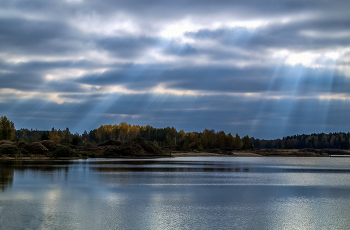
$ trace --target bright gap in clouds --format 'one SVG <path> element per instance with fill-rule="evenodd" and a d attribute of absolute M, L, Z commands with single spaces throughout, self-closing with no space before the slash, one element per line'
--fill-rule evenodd
<path fill-rule="evenodd" d="M 341 55 L 341 52 L 337 51 L 314 52 L 310 51 L 306 52 L 297 52 L 284 49 L 285 50 L 281 50 L 273 51 L 272 57 L 276 59 L 282 59 L 285 65 L 293 66 L 300 65 L 305 66 L 303 67 L 318 68 L 336 68 L 335 64 L 338 59 Z M 328 66 L 327 63 L 331 63 Z"/>
<path fill-rule="evenodd" d="M 212 31 L 220 29 L 244 28 L 250 31 L 253 31 L 261 27 L 267 26 L 268 22 L 264 20 L 241 21 L 220 21 L 208 22 L 208 24 L 202 24 L 194 21 L 190 19 L 184 19 L 177 22 L 172 23 L 169 25 L 164 25 L 162 30 L 160 31 L 159 36 L 167 38 L 180 38 L 185 39 L 183 34 L 190 32 L 197 32 L 204 29 L 207 30 L 212 30 Z"/>

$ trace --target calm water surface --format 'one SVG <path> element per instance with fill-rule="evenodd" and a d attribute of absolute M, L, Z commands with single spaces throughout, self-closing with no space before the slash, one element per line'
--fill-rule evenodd
<path fill-rule="evenodd" d="M 0 161 L 0 229 L 154 229 L 350 229 L 350 158 L 243 158 L 194 157 L 192 158 L 177 158 L 144 160 L 94 159 L 70 161 L 38 161 L 12 162 Z"/>

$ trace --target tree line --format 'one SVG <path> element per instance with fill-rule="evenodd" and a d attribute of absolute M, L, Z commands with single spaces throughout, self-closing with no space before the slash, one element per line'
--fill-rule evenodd
<path fill-rule="evenodd" d="M 187 133 L 183 130 L 178 131 L 173 127 L 159 128 L 155 128 L 149 125 L 145 126 L 133 125 L 123 122 L 113 125 L 102 125 L 98 128 L 82 134 L 76 133 L 71 133 L 68 127 L 64 130 L 56 129 L 54 127 L 50 130 L 31 130 L 23 128 L 16 130 L 13 122 L 9 121 L 6 117 L 0 117 L 0 140 L 6 140 L 23 141 L 29 143 L 45 140 L 51 140 L 58 144 L 81 146 L 97 145 L 109 140 L 114 140 L 124 142 L 139 137 L 150 141 L 161 147 L 187 151 L 211 149 L 235 150 L 246 149 L 302 149 L 306 148 L 319 149 L 350 149 L 350 133 L 331 133 L 327 134 L 323 133 L 317 134 L 288 136 L 281 139 L 267 140 L 254 138 L 247 135 L 241 138 L 237 133 L 234 136 L 230 133 L 227 134 L 223 131 L 216 132 L 213 128 L 210 130 L 206 129 L 202 132 L 189 132 Z"/>
<path fill-rule="evenodd" d="M 316 133 L 309 135 L 304 134 L 300 135 L 288 136 L 281 139 L 267 140 L 262 140 L 251 138 L 253 144 L 256 148 L 265 149 L 303 149 L 307 148 L 312 149 L 350 149 L 350 132 L 346 133 L 342 132 L 335 132 L 331 133 L 320 133 L 316 134 Z"/>

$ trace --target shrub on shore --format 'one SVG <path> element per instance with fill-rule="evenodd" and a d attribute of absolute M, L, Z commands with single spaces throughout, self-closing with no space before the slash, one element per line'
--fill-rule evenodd
<path fill-rule="evenodd" d="M 40 142 L 40 143 L 44 146 L 50 151 L 54 151 L 58 148 L 59 148 L 60 145 L 56 144 L 54 141 L 50 140 L 44 140 Z"/>
<path fill-rule="evenodd" d="M 72 149 L 66 146 L 61 146 L 55 150 L 52 154 L 52 156 L 56 158 L 59 157 L 73 157 L 77 155 Z"/>
<path fill-rule="evenodd" d="M 143 157 L 150 156 L 157 156 L 166 155 L 162 150 L 151 142 L 145 140 L 141 138 L 136 138 L 131 140 L 120 145 L 111 146 L 107 146 L 107 147 L 103 153 L 104 158 L 105 157 L 123 157 L 130 156 L 134 157 L 139 156 Z"/>
<path fill-rule="evenodd" d="M 7 144 L 3 144 L 1 145 L 0 146 L 0 156 L 6 155 L 10 157 L 13 157 L 19 153 L 20 153 L 19 149 L 15 146 Z"/>
<path fill-rule="evenodd" d="M 1 140 L 0 143 L 0 145 L 13 145 L 14 147 L 15 144 L 16 143 L 8 140 Z"/>
<path fill-rule="evenodd" d="M 26 150 L 31 154 L 46 154 L 50 151 L 48 149 L 39 142 L 34 142 L 30 144 L 26 147 Z"/>

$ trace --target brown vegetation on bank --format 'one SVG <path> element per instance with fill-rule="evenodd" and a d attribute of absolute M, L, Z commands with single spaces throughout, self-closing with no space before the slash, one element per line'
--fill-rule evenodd
<path fill-rule="evenodd" d="M 93 145 L 87 148 L 85 147 L 73 147 L 71 148 L 67 146 L 57 144 L 53 141 L 47 140 L 39 142 L 34 142 L 29 144 L 22 142 L 0 141 L 0 156 L 14 158 L 33 157 L 33 155 L 38 155 L 44 157 L 115 157 L 132 158 L 155 157 L 171 156 L 165 153 L 158 147 L 152 143 L 141 138 L 136 138 L 126 142 L 107 141 L 98 146 L 97 145 Z"/>
<path fill-rule="evenodd" d="M 115 144 L 105 145 L 106 146 L 107 146 L 103 152 L 103 156 L 106 157 L 142 157 L 163 156 L 171 156 L 169 155 L 164 153 L 161 149 L 151 142 L 145 140 L 141 138 L 136 138 L 129 141 L 122 143 L 116 142 Z"/>

